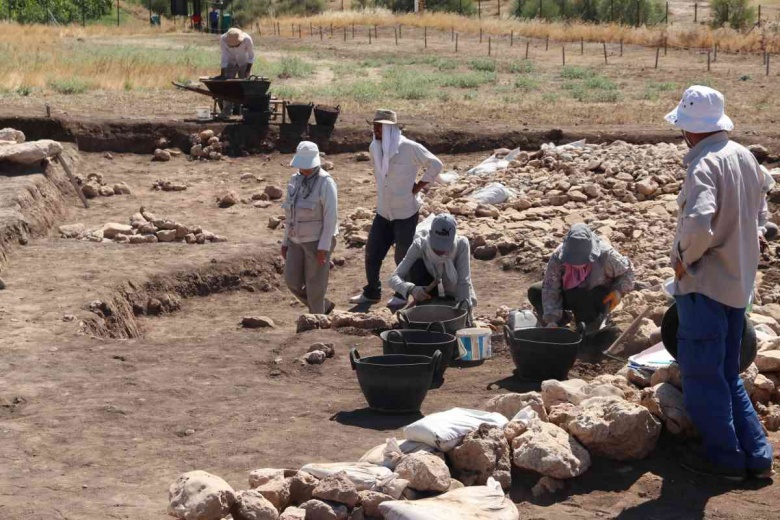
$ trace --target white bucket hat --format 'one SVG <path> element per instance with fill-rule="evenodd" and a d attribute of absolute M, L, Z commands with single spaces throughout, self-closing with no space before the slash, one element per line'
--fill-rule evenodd
<path fill-rule="evenodd" d="M 226 44 L 230 47 L 235 47 L 239 45 L 246 39 L 247 35 L 241 29 L 237 28 L 230 28 L 225 34 L 225 40 Z"/>
<path fill-rule="evenodd" d="M 317 144 L 309 141 L 301 141 L 297 147 L 296 153 L 291 162 L 290 166 L 300 169 L 312 169 L 320 166 L 320 153 Z"/>
<path fill-rule="evenodd" d="M 708 133 L 720 131 L 731 131 L 735 127 L 732 121 L 725 113 L 724 96 L 718 91 L 706 86 L 691 86 L 686 90 L 678 107 L 665 116 L 666 121 L 687 132 L 696 133 Z"/>

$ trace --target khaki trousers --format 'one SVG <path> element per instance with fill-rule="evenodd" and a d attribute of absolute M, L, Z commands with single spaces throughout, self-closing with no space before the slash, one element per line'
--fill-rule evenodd
<path fill-rule="evenodd" d="M 325 297 L 329 278 L 331 253 L 335 249 L 336 241 L 334 237 L 324 266 L 320 266 L 316 258 L 318 242 L 314 241 L 300 244 L 290 241 L 286 257 L 284 274 L 286 283 L 291 292 L 304 304 L 308 306 L 309 313 L 316 314 L 324 314 L 330 303 Z"/>

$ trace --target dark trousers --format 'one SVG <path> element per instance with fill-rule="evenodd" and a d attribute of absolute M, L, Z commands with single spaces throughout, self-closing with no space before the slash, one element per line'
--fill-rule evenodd
<path fill-rule="evenodd" d="M 723 468 L 762 471 L 772 466 L 772 450 L 739 375 L 740 355 L 744 321 L 744 309 L 728 307 L 702 294 L 694 293 L 675 297 L 679 319 L 678 340 L 678 360 L 681 370 L 685 406 L 703 440 L 703 444 L 712 463 Z"/>
<path fill-rule="evenodd" d="M 398 220 L 388 220 L 376 214 L 370 231 L 366 248 L 365 264 L 367 284 L 363 289 L 364 296 L 371 299 L 381 299 L 381 284 L 380 277 L 382 264 L 391 247 L 395 245 L 394 259 L 396 266 L 402 261 L 413 241 L 418 220 L 418 212 L 406 219 Z"/>
<path fill-rule="evenodd" d="M 563 291 L 563 308 L 568 311 L 572 311 L 574 315 L 576 323 L 583 323 L 590 324 L 597 321 L 606 311 L 606 306 L 603 301 L 610 291 L 606 286 L 600 286 L 590 289 L 576 288 Z M 534 308 L 540 320 L 544 317 L 544 312 L 542 298 L 542 291 L 543 283 L 539 282 L 531 286 L 528 290 L 528 299 Z M 565 325 L 566 320 L 563 317 L 559 325 Z"/>

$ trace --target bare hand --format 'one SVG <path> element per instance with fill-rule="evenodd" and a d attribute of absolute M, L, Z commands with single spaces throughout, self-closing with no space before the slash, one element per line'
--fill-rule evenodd
<path fill-rule="evenodd" d="M 317 260 L 320 266 L 324 266 L 326 264 L 327 260 L 327 256 L 328 252 L 325 250 L 317 250 Z"/>
<path fill-rule="evenodd" d="M 431 297 L 423 286 L 416 286 L 412 289 L 411 294 L 415 301 L 420 302 L 426 301 L 431 299 Z"/>
<path fill-rule="evenodd" d="M 281 246 L 281 255 L 285 260 L 288 250 L 288 246 L 283 246 L 285 245 Z"/>
<path fill-rule="evenodd" d="M 420 181 L 421 182 L 416 182 L 413 188 L 412 193 L 416 196 L 428 183 Z"/>

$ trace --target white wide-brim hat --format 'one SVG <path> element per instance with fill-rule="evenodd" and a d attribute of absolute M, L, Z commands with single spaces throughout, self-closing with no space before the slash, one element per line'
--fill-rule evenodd
<path fill-rule="evenodd" d="M 226 44 L 230 47 L 235 47 L 239 45 L 246 39 L 247 35 L 241 29 L 235 28 L 230 28 L 225 34 L 225 40 Z"/>
<path fill-rule="evenodd" d="M 733 121 L 725 114 L 725 107 L 724 96 L 716 90 L 705 86 L 692 86 L 685 91 L 679 105 L 665 117 L 666 121 L 687 132 L 696 133 L 708 133 L 720 131 L 731 131 L 734 127 Z"/>
<path fill-rule="evenodd" d="M 320 157 L 320 153 L 318 147 L 315 143 L 308 141 L 301 141 L 297 148 L 296 153 L 291 162 L 290 166 L 300 169 L 312 169 L 320 166 L 321 162 Z"/>

